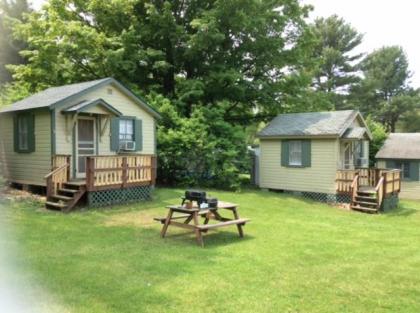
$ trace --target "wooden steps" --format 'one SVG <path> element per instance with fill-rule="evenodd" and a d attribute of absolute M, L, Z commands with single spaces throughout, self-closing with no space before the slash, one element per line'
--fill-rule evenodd
<path fill-rule="evenodd" d="M 380 207 L 377 201 L 377 195 L 376 191 L 372 190 L 367 190 L 364 188 L 359 188 L 356 193 L 351 202 L 350 206 L 352 210 L 354 210 L 367 213 L 379 213 Z"/>
<path fill-rule="evenodd" d="M 57 193 L 49 197 L 48 197 L 47 201 L 45 205 L 47 209 L 58 210 L 64 212 L 68 212 L 72 210 L 86 192 L 86 186 L 83 184 L 69 182 L 62 185 L 62 188 L 57 189 Z"/>

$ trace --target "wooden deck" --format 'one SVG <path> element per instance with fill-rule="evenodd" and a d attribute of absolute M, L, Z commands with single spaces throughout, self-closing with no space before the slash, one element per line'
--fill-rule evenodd
<path fill-rule="evenodd" d="M 156 175 L 156 157 L 153 155 L 123 155 L 101 156 L 92 156 L 86 158 L 86 179 L 71 179 L 70 171 L 71 165 L 71 156 L 67 155 L 55 155 L 52 159 L 52 171 L 44 177 L 47 181 L 47 207 L 59 209 L 63 211 L 68 211 L 72 209 L 82 197 L 86 193 L 114 190 L 119 189 L 121 190 L 134 187 L 151 186 L 155 185 Z"/>
<path fill-rule="evenodd" d="M 393 195 L 398 195 L 401 190 L 401 171 L 396 169 L 363 168 L 365 169 L 343 170 L 338 170 L 336 176 L 336 190 L 338 194 L 350 195 L 351 199 L 350 207 L 355 210 L 372 213 L 378 213 L 382 206 L 384 199 Z"/>

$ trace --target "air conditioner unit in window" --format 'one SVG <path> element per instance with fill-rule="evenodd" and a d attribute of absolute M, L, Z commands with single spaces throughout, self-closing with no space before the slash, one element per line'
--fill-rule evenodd
<path fill-rule="evenodd" d="M 136 146 L 134 141 L 125 141 L 121 142 L 120 146 L 120 150 L 129 151 L 133 151 L 135 150 L 135 146 Z"/>

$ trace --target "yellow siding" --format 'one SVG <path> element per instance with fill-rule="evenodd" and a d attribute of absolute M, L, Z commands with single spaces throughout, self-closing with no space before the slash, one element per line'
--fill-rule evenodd
<path fill-rule="evenodd" d="M 335 193 L 335 179 L 339 154 L 339 141 L 335 139 L 313 139 L 311 142 L 311 167 L 305 168 L 290 168 L 281 166 L 281 140 L 264 140 L 262 139 L 260 143 L 261 152 L 260 161 L 260 187 L 267 188 L 285 190 L 314 192 L 329 193 Z"/>
<path fill-rule="evenodd" d="M 0 115 L 0 161 L 3 165 L 4 175 L 8 181 L 19 183 L 37 185 L 45 185 L 44 176 L 50 172 L 51 168 L 51 147 L 50 128 L 51 124 L 50 119 L 50 112 L 45 111 L 36 113 L 35 118 L 35 138 L 36 148 L 34 153 L 18 153 L 14 152 L 13 133 L 13 115 L 10 113 Z"/>
<path fill-rule="evenodd" d="M 140 107 L 116 88 L 111 85 L 106 85 L 81 96 L 71 101 L 71 105 L 82 100 L 92 100 L 101 98 L 121 112 L 126 116 L 134 116 L 142 120 L 143 130 L 143 151 L 139 151 L 140 154 L 155 154 L 154 117 Z M 73 147 L 71 132 L 66 137 L 66 123 L 65 116 L 61 112 L 57 110 L 56 115 L 56 154 L 72 154 L 72 145 Z M 110 131 L 109 122 L 107 122 L 104 135 L 99 138 L 99 155 L 113 155 L 116 153 L 110 150 Z M 101 118 L 101 124 L 105 123 L 105 118 Z M 110 95 L 109 90 L 113 90 Z"/>
<path fill-rule="evenodd" d="M 401 191 L 399 195 L 400 199 L 415 199 L 420 200 L 420 182 L 418 181 L 404 181 L 403 179 L 401 186 Z M 378 160 L 376 164 L 378 168 L 386 168 L 386 161 L 382 160 Z"/>

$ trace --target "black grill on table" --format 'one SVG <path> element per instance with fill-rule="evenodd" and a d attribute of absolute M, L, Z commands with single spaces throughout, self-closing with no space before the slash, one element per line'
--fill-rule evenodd
<path fill-rule="evenodd" d="M 207 203 L 210 209 L 214 208 L 213 209 L 217 208 L 218 203 L 218 199 L 216 198 L 208 198 L 206 197 L 206 193 L 205 191 L 195 190 L 186 190 L 185 193 L 184 197 L 182 197 L 182 204 L 183 206 L 186 201 L 193 202 L 191 203 L 195 202 L 197 203 L 197 207 L 200 207 L 201 204 L 206 203 Z"/>
<path fill-rule="evenodd" d="M 186 192 L 185 190 L 185 195 L 182 199 L 182 206 L 186 201 L 195 202 L 196 202 L 199 208 L 202 203 L 206 203 L 206 193 L 205 191 L 193 190 L 187 190 Z"/>

